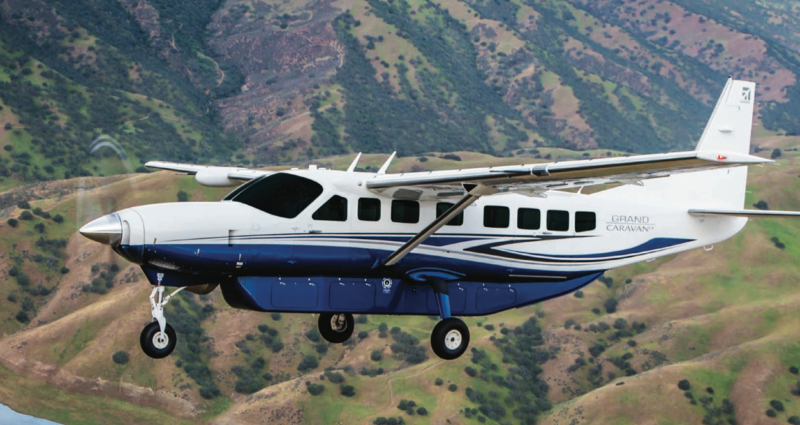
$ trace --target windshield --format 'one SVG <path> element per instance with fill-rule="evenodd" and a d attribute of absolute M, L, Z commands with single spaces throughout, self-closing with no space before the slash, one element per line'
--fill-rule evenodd
<path fill-rule="evenodd" d="M 290 174 L 279 173 L 255 179 L 241 186 L 222 199 L 236 202 L 240 202 L 260 210 L 269 214 L 285 218 L 294 218 L 298 215 L 316 199 L 322 193 L 323 189 L 321 185 L 311 180 Z"/>

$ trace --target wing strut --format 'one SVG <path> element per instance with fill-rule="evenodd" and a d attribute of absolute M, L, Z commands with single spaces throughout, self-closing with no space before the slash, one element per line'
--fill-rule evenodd
<path fill-rule="evenodd" d="M 389 256 L 383 263 L 384 266 L 391 266 L 397 263 L 434 233 L 440 229 L 443 225 L 463 211 L 481 196 L 497 192 L 493 188 L 481 185 L 477 185 L 469 189 L 467 194 L 447 211 L 436 219 Z"/>

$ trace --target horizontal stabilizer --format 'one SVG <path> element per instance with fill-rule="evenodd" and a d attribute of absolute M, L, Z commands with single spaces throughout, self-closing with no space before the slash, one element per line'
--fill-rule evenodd
<path fill-rule="evenodd" d="M 732 209 L 728 210 L 716 209 L 691 209 L 687 212 L 692 215 L 706 215 L 729 216 L 755 218 L 762 217 L 800 217 L 800 212 L 794 211 L 783 211 L 761 210 L 738 210 Z"/>

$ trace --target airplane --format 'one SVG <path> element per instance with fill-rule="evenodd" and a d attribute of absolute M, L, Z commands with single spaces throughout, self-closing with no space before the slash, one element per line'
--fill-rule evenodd
<path fill-rule="evenodd" d="M 152 358 L 167 357 L 178 342 L 173 328 L 166 322 L 163 309 L 172 296 L 184 289 L 203 295 L 219 286 L 227 303 L 235 308 L 264 312 L 317 313 L 320 334 L 331 343 L 344 343 L 354 333 L 354 314 L 387 315 L 439 315 L 430 340 L 433 353 L 445 360 L 456 359 L 466 351 L 471 337 L 467 325 L 455 316 L 482 316 L 537 303 L 577 291 L 612 269 L 714 244 L 736 235 L 752 217 L 799 217 L 800 213 L 743 209 L 748 166 L 775 162 L 749 154 L 756 83 L 729 78 L 694 151 L 427 172 L 387 173 L 393 153 L 377 172 L 356 172 L 360 153 L 345 172 L 311 166 L 307 169 L 272 171 L 148 161 L 147 167 L 193 175 L 199 184 L 213 187 L 238 186 L 219 202 L 184 202 L 137 206 L 102 216 L 79 229 L 85 237 L 111 246 L 117 254 L 140 266 L 153 288 L 150 297 L 152 321 L 142 330 L 140 341 L 143 351 Z M 612 186 L 592 194 L 581 194 L 583 187 L 605 184 Z M 164 297 L 165 287 L 178 289 Z"/>

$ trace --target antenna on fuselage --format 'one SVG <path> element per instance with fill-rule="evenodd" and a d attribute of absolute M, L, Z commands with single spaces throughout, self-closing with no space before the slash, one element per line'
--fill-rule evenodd
<path fill-rule="evenodd" d="M 361 157 L 362 153 L 360 151 L 345 172 L 350 173 L 354 172 L 355 169 Z"/>
<path fill-rule="evenodd" d="M 391 154 L 391 155 L 381 167 L 376 174 L 381 175 L 385 174 L 390 164 L 394 158 L 396 153 L 396 151 Z"/>

